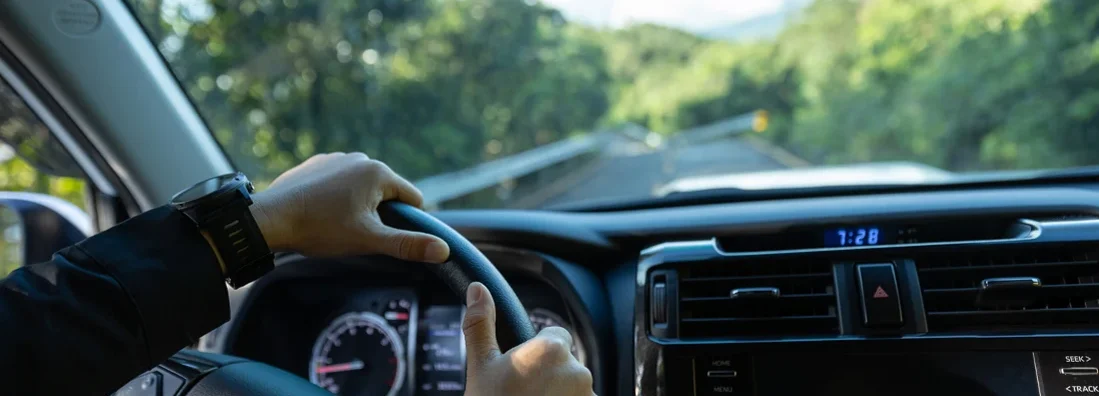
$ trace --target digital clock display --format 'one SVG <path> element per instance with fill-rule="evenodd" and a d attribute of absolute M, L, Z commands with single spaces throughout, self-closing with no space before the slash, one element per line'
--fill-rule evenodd
<path fill-rule="evenodd" d="M 886 227 L 870 226 L 859 226 L 855 227 L 834 228 L 825 231 L 824 236 L 824 243 L 825 247 L 871 246 L 892 244 L 896 243 L 896 232 Z"/>

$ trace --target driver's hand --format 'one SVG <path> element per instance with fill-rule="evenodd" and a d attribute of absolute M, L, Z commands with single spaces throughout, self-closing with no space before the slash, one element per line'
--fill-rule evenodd
<path fill-rule="evenodd" d="M 467 309 L 463 324 L 466 345 L 467 365 L 466 396 L 519 396 L 553 395 L 570 396 L 575 395 L 594 396 L 591 373 L 570 352 L 572 340 L 568 331 L 559 327 L 545 328 L 534 338 L 501 355 L 495 334 L 496 313 L 493 299 L 486 287 L 479 283 L 474 283 L 469 286 L 467 294 Z"/>
<path fill-rule="evenodd" d="M 316 155 L 279 176 L 267 189 L 254 195 L 252 212 L 271 250 L 285 250 L 298 252 L 310 256 L 344 256 L 368 254 L 383 254 L 410 261 L 443 262 L 449 255 L 449 248 L 441 239 L 427 234 L 396 229 L 383 225 L 377 212 L 378 205 L 385 200 L 398 200 L 417 207 L 422 206 L 423 196 L 412 184 L 395 173 L 383 163 L 369 158 L 363 153 L 334 153 Z"/>

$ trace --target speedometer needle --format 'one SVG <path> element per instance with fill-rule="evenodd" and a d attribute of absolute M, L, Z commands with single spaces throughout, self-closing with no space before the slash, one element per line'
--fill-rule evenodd
<path fill-rule="evenodd" d="M 314 370 L 319 374 L 324 374 L 329 373 L 350 371 L 364 369 L 364 363 L 360 360 L 356 360 L 346 363 L 335 364 L 323 366 L 317 366 Z"/>

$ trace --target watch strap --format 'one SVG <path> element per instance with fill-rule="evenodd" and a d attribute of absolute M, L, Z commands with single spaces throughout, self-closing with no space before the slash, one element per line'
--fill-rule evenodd
<path fill-rule="evenodd" d="M 240 199 L 225 206 L 205 217 L 198 227 L 210 237 L 225 267 L 225 277 L 228 284 L 235 289 L 251 282 L 273 269 L 273 255 L 248 207 L 251 201 L 247 199 Z"/>

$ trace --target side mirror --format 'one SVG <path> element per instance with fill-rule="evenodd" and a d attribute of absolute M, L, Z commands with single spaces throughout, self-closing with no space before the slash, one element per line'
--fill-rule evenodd
<path fill-rule="evenodd" d="M 0 191 L 0 267 L 0 278 L 20 266 L 49 260 L 54 252 L 85 239 L 92 231 L 90 217 L 79 208 L 64 200 L 44 194 Z"/>

